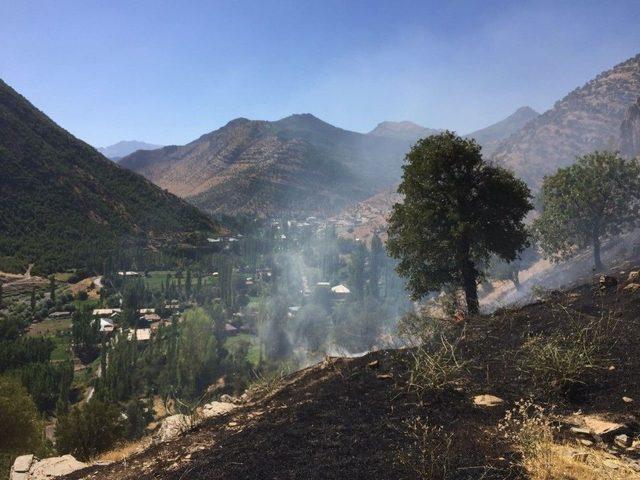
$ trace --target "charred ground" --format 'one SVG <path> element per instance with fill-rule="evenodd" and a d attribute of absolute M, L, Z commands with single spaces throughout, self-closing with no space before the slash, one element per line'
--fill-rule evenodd
<path fill-rule="evenodd" d="M 622 285 L 605 287 L 595 282 L 567 292 L 549 292 L 543 301 L 519 309 L 505 310 L 443 329 L 456 340 L 458 360 L 465 364 L 464 373 L 446 388 L 418 396 L 410 385 L 410 366 L 415 349 L 375 351 L 359 358 L 327 358 L 324 362 L 284 377 L 270 387 L 254 390 L 248 401 L 232 412 L 206 422 L 181 437 L 138 453 L 125 461 L 75 472 L 67 479 L 229 479 L 314 478 L 331 479 L 354 478 L 417 478 L 417 474 L 401 459 L 416 453 L 417 443 L 406 435 L 409 427 L 418 417 L 439 428 L 453 441 L 445 456 L 450 478 L 529 478 L 518 465 L 518 455 L 496 428 L 501 418 L 521 398 L 533 398 L 537 404 L 554 407 L 556 420 L 574 415 L 595 416 L 635 428 L 640 390 L 638 345 L 640 341 L 640 292 Z M 602 327 L 603 348 L 599 354 L 600 363 L 570 389 L 552 384 L 544 385 L 519 367 L 531 339 L 565 338 L 569 344 L 579 341 L 579 334 L 595 325 Z M 621 455 L 626 463 L 616 468 L 620 478 L 634 478 L 635 452 L 615 452 L 603 443 L 592 448 Z M 505 402 L 493 408 L 474 406 L 473 397 L 482 394 L 497 395 Z M 566 425 L 560 430 L 566 442 L 575 443 Z"/>

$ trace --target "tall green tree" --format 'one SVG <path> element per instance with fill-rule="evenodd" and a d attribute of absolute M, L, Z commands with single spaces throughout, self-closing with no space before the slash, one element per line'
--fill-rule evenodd
<path fill-rule="evenodd" d="M 56 286 L 56 282 L 54 274 L 49 276 L 50 288 L 50 298 L 52 302 L 55 302 L 56 298 L 56 291 L 55 293 Z"/>
<path fill-rule="evenodd" d="M 575 164 L 558 170 L 554 175 L 545 177 L 540 195 L 540 200 L 542 213 L 534 222 L 534 231 L 542 249 L 546 256 L 556 261 L 566 258 L 588 247 L 592 247 L 595 270 L 602 270 L 603 266 L 600 252 L 602 239 L 618 234 L 638 224 L 639 214 L 638 200 L 640 196 L 640 166 L 636 160 L 624 160 L 618 153 L 606 152 L 595 152 L 580 157 Z"/>
<path fill-rule="evenodd" d="M 524 217 L 531 208 L 529 189 L 524 182 L 516 178 L 507 170 L 487 164 L 482 159 L 481 148 L 474 140 L 458 137 L 452 132 L 447 131 L 418 141 L 406 156 L 402 181 L 398 192 L 404 196 L 404 201 L 395 205 L 390 220 L 387 248 L 391 256 L 400 260 L 397 269 L 398 273 L 407 279 L 407 287 L 415 301 L 431 292 L 448 285 L 460 286 L 464 289 L 468 311 L 476 314 L 479 309 L 477 282 L 482 273 L 480 265 L 485 265 L 492 254 L 508 261 L 514 260 L 519 252 L 527 245 L 527 236 L 523 221 Z"/>
<path fill-rule="evenodd" d="M 381 276 L 381 272 L 384 264 L 385 254 L 383 245 L 380 237 L 376 234 L 373 235 L 371 243 L 371 248 L 369 256 L 369 292 L 376 299 L 380 297 L 380 292 L 379 285 Z"/>
<path fill-rule="evenodd" d="M 351 290 L 356 300 L 361 301 L 364 299 L 366 280 L 366 273 L 365 269 L 366 267 L 367 249 L 365 245 L 360 242 L 356 247 L 351 257 L 350 270 L 350 284 Z"/>

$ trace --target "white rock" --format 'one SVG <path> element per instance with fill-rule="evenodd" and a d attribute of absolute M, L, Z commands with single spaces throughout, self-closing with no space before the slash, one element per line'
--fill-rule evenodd
<path fill-rule="evenodd" d="M 177 414 L 170 416 L 163 419 L 159 428 L 153 438 L 153 443 L 156 444 L 168 441 L 191 429 L 197 422 L 194 417 L 182 414 Z"/>
<path fill-rule="evenodd" d="M 236 405 L 232 403 L 220 402 L 215 402 L 215 401 L 208 404 L 205 404 L 202 409 L 203 416 L 206 418 L 212 417 L 226 413 L 236 408 Z"/>
<path fill-rule="evenodd" d="M 478 395 L 473 398 L 473 402 L 476 406 L 489 407 L 494 407 L 504 403 L 504 400 L 496 396 L 488 394 L 484 394 L 482 395 Z"/>

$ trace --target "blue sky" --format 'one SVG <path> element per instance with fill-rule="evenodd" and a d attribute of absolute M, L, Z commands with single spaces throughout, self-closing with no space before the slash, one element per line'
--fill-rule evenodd
<path fill-rule="evenodd" d="M 359 1 L 355 0 L 235 1 L 0 0 L 0 76 L 67 130 L 97 147 L 128 138 L 163 144 L 183 144 L 240 116 L 270 120 L 307 111 L 337 126 L 364 132 L 384 120 L 412 120 L 430 128 L 452 128 L 463 134 L 501 119 L 523 104 L 544 112 L 557 100 L 598 73 L 640 52 L 640 1 L 556 1 L 552 2 L 444 1 Z"/>

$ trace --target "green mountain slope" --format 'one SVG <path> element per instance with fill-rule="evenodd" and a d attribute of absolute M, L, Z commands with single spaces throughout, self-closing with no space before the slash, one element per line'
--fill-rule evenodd
<path fill-rule="evenodd" d="M 74 137 L 56 124 L 0 79 L 0 208 L 0 257 L 4 265 L 19 266 L 33 261 L 40 270 L 52 270 L 82 265 L 90 259 L 100 258 L 109 250 L 125 245 L 143 246 L 173 238 L 188 232 L 217 230 L 217 225 L 194 207 L 157 187 L 139 175 L 121 168 L 98 153 L 95 149 Z"/>

